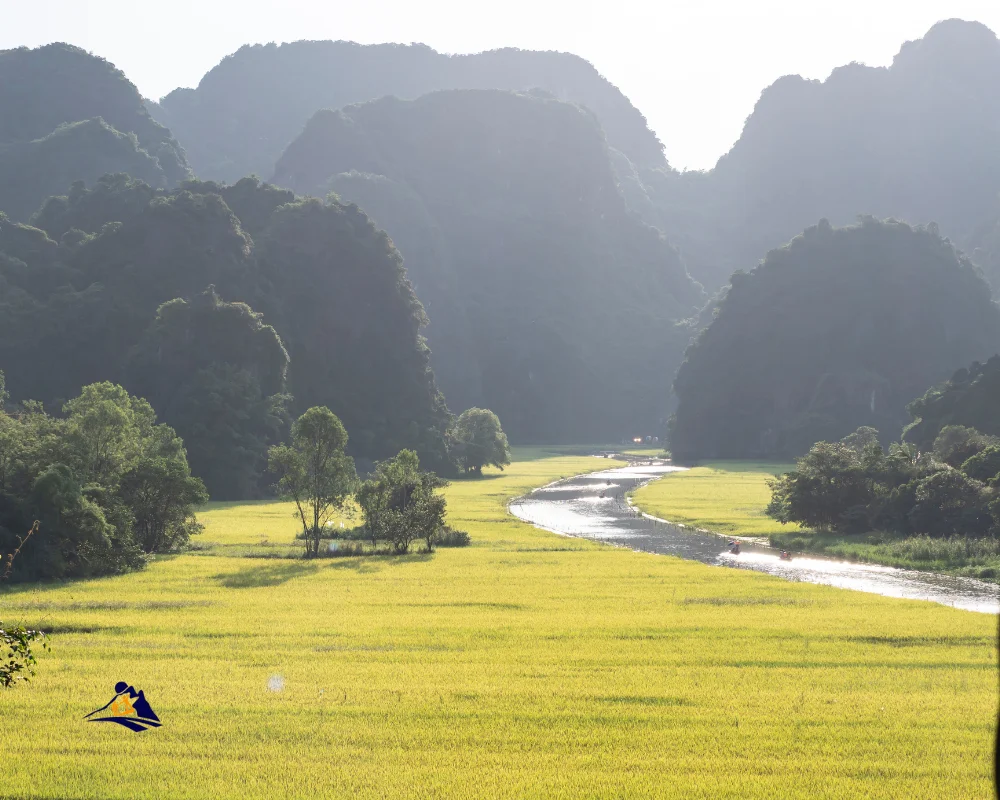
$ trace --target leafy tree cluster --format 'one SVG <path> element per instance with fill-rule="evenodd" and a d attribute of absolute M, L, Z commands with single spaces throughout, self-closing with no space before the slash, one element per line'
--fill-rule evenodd
<path fill-rule="evenodd" d="M 769 256 L 751 273 L 736 272 L 727 291 L 719 297 L 716 315 L 691 346 L 674 382 L 678 405 L 670 430 L 671 451 L 678 458 L 798 456 L 819 440 L 833 441 L 862 425 L 877 428 L 890 440 L 897 438 L 907 420 L 906 404 L 959 365 L 995 352 L 1000 341 L 1000 310 L 991 300 L 988 287 L 972 264 L 933 230 L 867 218 L 854 227 L 834 229 L 824 220 Z"/>
<path fill-rule="evenodd" d="M 962 426 L 945 426 L 930 451 L 922 452 L 912 443 L 893 443 L 886 452 L 880 445 L 876 429 L 862 428 L 838 442 L 818 442 L 798 462 L 795 470 L 771 481 L 772 498 L 766 513 L 781 522 L 798 522 L 821 531 L 854 532 L 884 531 L 902 535 L 925 535 L 933 537 L 998 535 L 1000 527 L 1000 439 Z"/>
<path fill-rule="evenodd" d="M 434 490 L 447 484 L 433 473 L 421 470 L 417 454 L 409 450 L 404 450 L 391 459 L 378 463 L 372 477 L 362 483 L 357 492 L 357 502 L 364 515 L 366 532 L 374 547 L 381 541 L 389 542 L 397 553 L 406 553 L 414 540 L 422 539 L 426 543 L 427 551 L 431 551 L 443 532 L 446 507 L 445 498 Z"/>
<path fill-rule="evenodd" d="M 183 150 L 167 129 L 151 118 L 135 86 L 110 63 L 79 48 L 59 43 L 33 49 L 23 48 L 0 51 L 0 211 L 19 221 L 27 220 L 47 196 L 58 194 L 75 181 L 93 182 L 107 172 L 127 172 L 155 186 L 172 186 L 191 176 Z"/>
<path fill-rule="evenodd" d="M 285 44 L 247 45 L 227 57 L 203 77 L 196 89 L 179 88 L 149 107 L 152 114 L 172 129 L 184 144 L 196 172 L 206 178 L 233 181 L 246 174 L 268 174 L 285 147 L 299 134 L 307 120 L 319 109 L 341 107 L 390 95 L 410 99 L 440 89 L 525 89 L 537 86 L 592 109 L 600 118 L 611 144 L 642 166 L 665 166 L 662 146 L 640 112 L 587 61 L 567 53 L 526 51 L 508 48 L 470 55 L 443 55 L 424 45 L 364 45 L 343 41 L 299 41 Z"/>
<path fill-rule="evenodd" d="M 355 206 L 297 199 L 292 193 L 247 178 L 231 186 L 189 180 L 175 190 L 158 189 L 121 174 L 104 176 L 92 189 L 76 182 L 67 195 L 50 198 L 26 226 L 0 215 L 0 366 L 6 371 L 17 400 L 36 398 L 56 410 L 84 385 L 109 379 L 146 398 L 188 444 L 192 466 L 218 500 L 251 497 L 266 490 L 267 449 L 286 435 L 290 408 L 325 405 L 337 411 L 352 434 L 352 454 L 369 460 L 387 457 L 406 447 L 415 448 L 431 464 L 446 470 L 448 461 L 444 437 L 451 418 L 430 368 L 430 354 L 420 332 L 426 318 L 392 242 Z"/>
<path fill-rule="evenodd" d="M 928 449 L 945 427 L 957 425 L 974 428 L 986 434 L 1000 436 L 1000 355 L 994 355 L 984 363 L 974 362 L 968 367 L 957 370 L 949 380 L 931 388 L 907 407 L 913 421 L 904 431 L 904 439 L 923 449 Z"/>
<path fill-rule="evenodd" d="M 495 466 L 502 470 L 506 465 L 510 464 L 510 451 L 507 438 L 501 427 L 499 418 L 489 409 L 471 408 L 460 414 L 448 432 L 448 448 L 458 467 L 467 473 L 481 474 L 483 467 L 489 465 Z"/>
<path fill-rule="evenodd" d="M 409 101 L 387 98 L 335 111 L 318 111 L 277 163 L 274 181 L 303 193 L 322 195 L 332 189 L 341 199 L 359 202 L 400 246 L 411 278 L 431 317 L 427 333 L 441 387 L 455 408 L 488 407 L 498 413 L 511 437 L 519 441 L 576 441 L 618 438 L 637 427 L 653 430 L 665 423 L 670 379 L 689 337 L 674 325 L 702 304 L 702 289 L 690 279 L 672 246 L 628 209 L 618 189 L 604 134 L 594 113 L 538 92 L 456 90 L 434 92 Z"/>
<path fill-rule="evenodd" d="M 359 484 L 353 459 L 346 453 L 348 435 L 341 421 L 327 407 L 313 407 L 306 412 L 293 424 L 291 444 L 271 447 L 269 454 L 270 469 L 278 478 L 278 493 L 294 502 L 307 546 L 307 556 L 317 557 L 334 513 L 343 511 L 348 500 L 354 495 L 365 517 L 365 530 L 375 549 L 380 541 L 389 542 L 397 553 L 406 553 L 415 539 L 424 539 L 430 552 L 443 530 L 446 500 L 435 490 L 447 484 L 433 473 L 421 470 L 417 454 L 411 450 L 402 450 L 395 457 L 377 463 L 371 477 Z"/>
<path fill-rule="evenodd" d="M 182 440 L 166 424 L 158 424 L 152 406 L 115 384 L 104 382 L 86 386 L 62 407 L 63 416 L 47 415 L 38 402 L 26 401 L 10 412 L 0 411 L 0 552 L 6 554 L 4 574 L 12 580 L 76 577 L 120 573 L 143 566 L 146 554 L 166 551 L 182 546 L 197 528 L 192 509 L 208 499 L 203 482 L 191 474 Z"/>

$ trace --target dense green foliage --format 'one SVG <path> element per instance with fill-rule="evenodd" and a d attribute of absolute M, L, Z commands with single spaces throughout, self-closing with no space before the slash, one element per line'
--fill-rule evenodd
<path fill-rule="evenodd" d="M 904 438 L 924 449 L 929 448 L 945 426 L 957 425 L 972 427 L 986 434 L 1000 436 L 1000 356 L 994 355 L 984 363 L 974 362 L 968 368 L 962 367 L 947 381 L 930 389 L 907 407 L 914 421 L 904 431 Z"/>
<path fill-rule="evenodd" d="M 446 464 L 444 436 L 450 417 L 430 366 L 430 354 L 419 330 L 427 318 L 408 281 L 401 257 L 388 237 L 357 207 L 311 200 L 279 206 L 259 239 L 258 259 L 263 277 L 271 287 L 265 308 L 275 307 L 270 315 L 287 344 L 291 358 L 290 383 L 299 408 L 322 404 L 334 409 L 350 431 L 358 454 L 378 459 L 412 446 L 439 469 Z"/>
<path fill-rule="evenodd" d="M 262 488 L 258 482 L 266 467 L 267 447 L 283 438 L 287 425 L 285 385 L 289 358 L 276 331 L 246 304 L 223 302 L 211 288 L 189 302 L 178 298 L 160 306 L 155 319 L 131 353 L 126 368 L 127 384 L 152 403 L 164 420 L 178 430 L 186 442 L 192 470 L 203 479 L 214 499 L 253 498 Z"/>
<path fill-rule="evenodd" d="M 374 472 L 358 489 L 357 502 L 364 515 L 366 534 L 376 548 L 379 540 L 389 542 L 397 553 L 406 553 L 415 539 L 423 539 L 430 553 L 444 529 L 446 502 L 444 496 L 434 490 L 447 485 L 431 472 L 420 470 L 418 455 L 411 450 L 403 450 L 391 459 L 378 463 Z"/>
<path fill-rule="evenodd" d="M 44 632 L 26 628 L 22 625 L 15 625 L 5 628 L 0 620 L 0 688 L 9 688 L 20 682 L 29 682 L 34 673 L 34 667 L 37 661 L 32 645 L 38 641 L 46 650 L 48 646 Z"/>
<path fill-rule="evenodd" d="M 640 112 L 586 61 L 568 53 L 522 51 L 510 48 L 471 55 L 446 56 L 424 45 L 363 45 L 342 41 L 299 41 L 294 43 L 243 46 L 206 74 L 196 89 L 176 89 L 149 110 L 176 133 L 184 144 L 196 171 L 203 177 L 233 181 L 246 174 L 269 174 L 284 148 L 300 133 L 304 124 L 319 109 L 336 108 L 389 95 L 409 99 L 440 89 L 521 89 L 539 87 L 591 108 L 600 118 L 611 144 L 640 164 L 651 167 L 665 165 L 661 146 Z"/>
<path fill-rule="evenodd" d="M 24 48 L 0 51 L 0 211 L 15 219 L 26 220 L 48 196 L 63 192 L 73 181 L 94 181 L 106 172 L 127 172 L 154 185 L 172 185 L 190 176 L 184 152 L 168 130 L 150 117 L 135 86 L 110 63 L 81 49 L 65 44 L 53 44 L 31 50 Z"/>
<path fill-rule="evenodd" d="M 858 214 L 900 218 L 914 224 L 939 223 L 942 232 L 970 253 L 978 248 L 977 261 L 991 269 L 991 281 L 1000 279 L 995 222 L 1000 171 L 995 132 L 1000 121 L 1000 98 L 994 88 L 1000 71 L 1000 44 L 993 32 L 978 22 L 950 20 L 935 24 L 922 39 L 904 44 L 889 68 L 852 63 L 835 69 L 824 82 L 790 75 L 778 79 L 762 93 L 737 142 L 712 171 L 679 173 L 663 170 L 640 170 L 645 195 L 633 205 L 662 228 L 679 247 L 692 274 L 710 290 L 725 283 L 735 269 L 749 270 L 766 253 L 821 217 L 837 225 L 850 224 Z"/>
<path fill-rule="evenodd" d="M 130 395 L 121 387 L 107 382 L 85 386 L 81 394 L 65 404 L 63 417 L 50 417 L 35 402 L 26 402 L 10 414 L 0 411 L 0 553 L 18 553 L 11 561 L 11 579 L 56 578 L 119 573 L 143 565 L 145 553 L 161 552 L 183 546 L 196 528 L 192 507 L 208 499 L 202 481 L 190 474 L 183 443 L 169 426 L 157 423 L 153 408 L 145 401 Z M 30 538 L 23 534 L 36 527 Z"/>
<path fill-rule="evenodd" d="M 887 453 L 878 442 L 878 431 L 863 427 L 839 442 L 818 442 L 797 463 L 796 469 L 770 482 L 773 494 L 766 513 L 782 522 L 796 522 L 821 531 L 858 532 L 881 530 L 904 535 L 924 535 L 932 537 L 997 535 L 1000 530 L 1000 495 L 996 492 L 1000 462 L 996 456 L 1000 439 L 990 439 L 971 429 L 944 429 L 930 452 L 920 453 L 914 445 L 892 444 Z M 956 452 L 961 452 L 960 465 L 954 466 Z"/>
<path fill-rule="evenodd" d="M 502 429 L 499 418 L 489 409 L 471 408 L 461 413 L 455 421 L 448 434 L 448 444 L 449 452 L 459 468 L 467 472 L 481 474 L 483 466 L 494 466 L 502 470 L 510 461 L 510 451 L 507 438 Z"/>
<path fill-rule="evenodd" d="M 294 194 L 247 178 L 230 187 L 190 180 L 174 191 L 158 190 L 123 175 L 109 175 L 89 189 L 78 182 L 66 196 L 51 198 L 32 219 L 37 228 L 0 219 L 0 361 L 19 399 L 34 397 L 55 409 L 82 386 L 100 380 L 118 381 L 150 400 L 160 415 L 190 443 L 191 464 L 218 498 L 256 497 L 263 489 L 264 453 L 282 435 L 289 394 L 301 409 L 320 404 L 333 408 L 352 432 L 352 454 L 368 459 L 386 458 L 404 447 L 414 447 L 435 468 L 447 469 L 444 435 L 451 418 L 435 383 L 420 329 L 426 318 L 391 241 L 356 207 L 295 200 Z"/>
<path fill-rule="evenodd" d="M 854 227 L 834 229 L 824 221 L 779 250 L 773 250 L 753 272 L 735 274 L 713 320 L 691 347 L 674 383 L 679 402 L 671 432 L 671 451 L 678 458 L 789 456 L 802 454 L 817 440 L 835 440 L 863 424 L 874 427 L 893 440 L 906 422 L 905 405 L 960 364 L 992 354 L 1000 344 L 1000 309 L 991 301 L 988 287 L 968 260 L 931 230 L 914 229 L 903 223 L 867 220 Z"/>
<path fill-rule="evenodd" d="M 667 241 L 627 209 L 617 187 L 604 137 L 595 116 L 579 107 L 543 96 L 499 91 L 441 91 L 410 102 L 391 98 L 316 115 L 278 163 L 275 182 L 305 193 L 323 195 L 330 187 L 346 199 L 359 201 L 400 245 L 411 276 L 432 317 L 428 336 L 441 386 L 454 407 L 491 407 L 499 416 L 515 441 L 593 441 L 630 435 L 638 428 L 652 431 L 664 422 L 671 377 L 688 338 L 673 322 L 690 314 L 703 298 Z"/>
<path fill-rule="evenodd" d="M 314 557 L 319 554 L 320 541 L 332 517 L 343 510 L 346 502 L 354 491 L 357 478 L 353 459 L 345 453 L 349 436 L 341 421 L 326 407 L 313 407 L 306 411 L 292 426 L 291 445 L 276 445 L 269 450 L 269 467 L 278 479 L 278 490 L 281 497 L 294 502 L 307 543 L 307 554 Z"/>
<path fill-rule="evenodd" d="M 76 181 L 94 182 L 105 174 L 123 171 L 154 186 L 166 186 L 168 181 L 158 161 L 141 148 L 134 134 L 121 134 L 99 118 L 62 125 L 44 138 L 26 142 L 0 143 L 0 208 L 13 219 L 27 220 L 49 196 L 60 194 Z"/>

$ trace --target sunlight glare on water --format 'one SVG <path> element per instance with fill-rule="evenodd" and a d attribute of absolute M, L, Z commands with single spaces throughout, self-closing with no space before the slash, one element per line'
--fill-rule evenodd
<path fill-rule="evenodd" d="M 636 465 L 577 476 L 537 490 L 511 503 L 510 510 L 517 517 L 553 532 L 625 546 L 640 551 L 678 556 L 708 564 L 761 571 L 790 580 L 809 582 L 900 598 L 927 600 L 967 610 L 988 613 L 1000 613 L 998 587 L 981 581 L 869 564 L 861 564 L 816 557 L 796 557 L 784 562 L 772 549 L 745 543 L 739 556 L 728 553 L 724 538 L 652 519 L 639 514 L 625 499 L 628 492 L 647 481 L 685 468 L 662 464 Z"/>

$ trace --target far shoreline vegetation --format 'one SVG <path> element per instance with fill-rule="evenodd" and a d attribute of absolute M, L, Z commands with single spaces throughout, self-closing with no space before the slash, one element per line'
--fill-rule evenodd
<path fill-rule="evenodd" d="M 926 535 L 883 531 L 818 531 L 793 522 L 784 524 L 766 515 L 766 508 L 772 497 L 770 483 L 795 469 L 795 463 L 782 461 L 708 460 L 691 464 L 687 471 L 668 474 L 636 490 L 631 496 L 637 508 L 656 517 L 731 538 L 765 541 L 770 547 L 791 552 L 976 579 L 1000 585 L 1000 547 L 996 538 L 988 536 L 976 539 L 960 536 L 937 538 Z"/>

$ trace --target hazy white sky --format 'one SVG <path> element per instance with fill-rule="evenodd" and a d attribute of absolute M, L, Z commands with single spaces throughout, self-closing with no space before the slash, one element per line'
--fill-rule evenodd
<path fill-rule="evenodd" d="M 355 0 L 158 0 L 41 0 L 35 3 L 0 0 L 0 49 L 65 40 L 105 57 L 121 68 L 146 97 L 158 98 L 177 86 L 195 86 L 206 71 L 244 43 L 314 39 L 344 39 L 362 42 L 423 42 L 443 52 L 473 52 L 505 46 L 570 51 L 587 58 L 643 112 L 665 146 L 667 158 L 677 168 L 708 168 L 733 144 L 762 89 L 783 74 L 794 73 L 824 79 L 835 66 L 854 61 L 887 66 L 903 41 L 919 38 L 937 20 L 952 17 L 977 20 L 1000 32 L 1000 0 L 636 0 Z"/>

